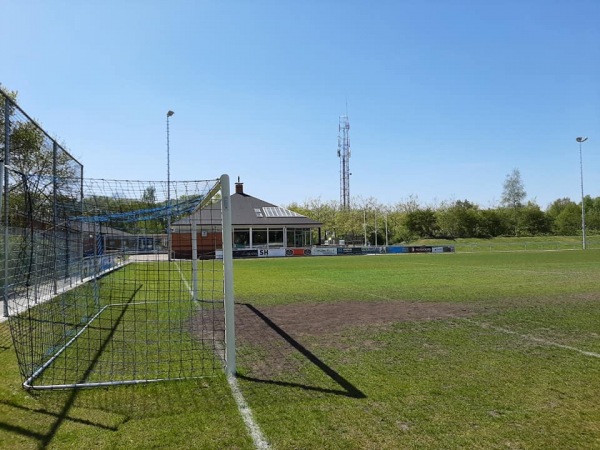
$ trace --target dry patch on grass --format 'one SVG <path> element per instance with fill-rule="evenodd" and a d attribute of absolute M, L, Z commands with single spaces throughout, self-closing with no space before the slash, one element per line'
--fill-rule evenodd
<path fill-rule="evenodd" d="M 461 304 L 428 302 L 424 303 L 402 302 L 350 302 L 343 302 L 320 304 L 301 304 L 260 307 L 258 310 L 290 335 L 321 335 L 335 333 L 351 327 L 386 325 L 399 322 L 433 320 L 469 316 L 473 314 L 473 305 L 467 306 Z M 236 305 L 236 330 L 240 339 L 250 343 L 261 343 L 265 337 L 260 335 L 268 325 L 251 309 L 243 305 Z"/>
<path fill-rule="evenodd" d="M 370 327 L 385 328 L 395 323 L 436 320 L 471 316 L 475 312 L 472 305 L 466 306 L 462 304 L 429 302 L 425 303 L 405 302 L 366 302 L 348 301 L 322 304 L 302 304 L 256 307 L 252 305 L 236 304 L 236 337 L 240 350 L 239 355 L 240 363 L 249 371 L 248 375 L 261 378 L 270 378 L 299 371 L 303 361 L 294 345 L 303 345 L 312 338 L 316 337 L 321 345 L 333 347 L 340 343 L 339 334 L 351 328 Z M 367 351 L 377 345 L 370 341 L 356 344 L 364 346 Z"/>

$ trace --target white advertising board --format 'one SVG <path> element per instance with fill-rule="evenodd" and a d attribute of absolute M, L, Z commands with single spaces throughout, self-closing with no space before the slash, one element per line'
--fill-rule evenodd
<path fill-rule="evenodd" d="M 282 257 L 286 256 L 285 253 L 285 248 L 272 248 L 270 249 L 258 249 L 258 257 Z"/>
<path fill-rule="evenodd" d="M 312 256 L 333 256 L 338 254 L 337 251 L 337 247 L 312 247 L 311 252 Z"/>

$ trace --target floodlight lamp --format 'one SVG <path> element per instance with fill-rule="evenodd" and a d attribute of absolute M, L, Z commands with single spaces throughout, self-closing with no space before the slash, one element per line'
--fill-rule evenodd
<path fill-rule="evenodd" d="M 167 117 L 169 117 L 173 115 L 174 113 L 173 111 L 169 110 L 167 113 Z"/>
<path fill-rule="evenodd" d="M 586 137 L 577 137 L 576 140 L 577 142 L 581 143 L 585 142 L 588 138 Z"/>

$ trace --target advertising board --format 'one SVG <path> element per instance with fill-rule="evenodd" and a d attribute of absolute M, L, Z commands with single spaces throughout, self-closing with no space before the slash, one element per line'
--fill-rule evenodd
<path fill-rule="evenodd" d="M 286 256 L 286 249 L 284 248 L 272 248 L 270 249 L 258 249 L 258 257 L 282 257 Z"/>
<path fill-rule="evenodd" d="M 330 256 L 337 255 L 338 253 L 338 248 L 336 247 L 312 247 L 311 252 L 312 256 Z"/>

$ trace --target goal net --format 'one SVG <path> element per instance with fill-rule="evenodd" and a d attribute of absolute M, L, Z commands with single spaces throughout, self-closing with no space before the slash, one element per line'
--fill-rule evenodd
<path fill-rule="evenodd" d="M 11 287 L 7 302 L 9 321 L 25 387 L 43 389 L 100 386 L 209 376 L 223 369 L 226 355 L 225 298 L 224 260 L 215 260 L 215 252 L 223 247 L 223 182 L 229 179 L 180 182 L 154 182 L 99 180 L 83 180 L 81 198 L 59 197 L 47 221 L 41 211 L 46 198 L 35 190 L 31 176 L 20 176 L 26 212 L 9 237 L 12 271 Z M 204 221 L 181 228 L 172 225 L 201 210 Z"/>

